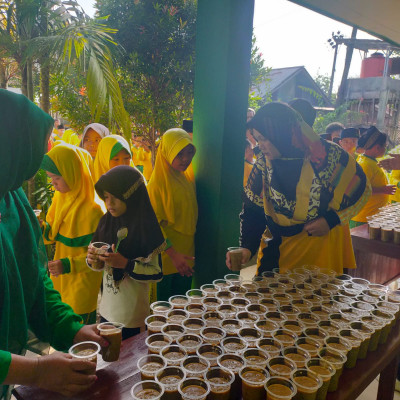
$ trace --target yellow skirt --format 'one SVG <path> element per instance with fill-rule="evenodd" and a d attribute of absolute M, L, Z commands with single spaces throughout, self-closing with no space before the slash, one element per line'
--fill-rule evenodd
<path fill-rule="evenodd" d="M 335 227 L 326 235 L 318 237 L 310 236 L 304 231 L 292 237 L 282 237 L 282 242 L 279 248 L 280 252 L 279 264 L 280 272 L 283 273 L 296 267 L 307 265 L 314 265 L 323 268 L 328 268 L 335 271 L 339 274 L 343 273 L 344 268 L 355 269 L 356 265 L 351 239 L 349 226 L 347 225 L 339 225 Z M 266 246 L 264 241 L 261 241 L 257 262 L 257 266 L 260 266 L 262 255 L 262 251 Z"/>

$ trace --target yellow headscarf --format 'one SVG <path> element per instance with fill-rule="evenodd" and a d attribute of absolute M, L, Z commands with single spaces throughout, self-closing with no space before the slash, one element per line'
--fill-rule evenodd
<path fill-rule="evenodd" d="M 146 180 L 150 180 L 153 168 L 151 160 L 151 152 L 147 151 L 143 148 L 139 148 L 137 151 L 137 160 L 136 165 L 142 165 L 143 167 L 143 175 L 145 176 Z"/>
<path fill-rule="evenodd" d="M 128 143 L 122 136 L 116 135 L 110 135 L 105 137 L 100 141 L 97 152 L 94 162 L 94 170 L 93 179 L 95 184 L 101 176 L 110 170 L 110 161 L 117 153 L 123 149 L 126 150 L 132 159 L 132 154 Z M 131 160 L 130 166 L 133 167 L 135 166 Z"/>
<path fill-rule="evenodd" d="M 90 242 L 91 238 L 97 227 L 99 220 L 103 214 L 99 205 L 100 201 L 95 193 L 92 178 L 90 172 L 88 152 L 78 147 L 67 144 L 59 144 L 46 154 L 44 162 L 48 162 L 48 157 L 64 179 L 71 190 L 66 193 L 55 192 L 52 202 L 46 217 L 45 238 L 50 241 L 60 241 L 66 245 L 72 247 L 78 247 L 87 246 Z"/>
<path fill-rule="evenodd" d="M 79 146 L 80 140 L 79 136 L 73 131 L 75 130 L 68 128 L 64 133 L 62 139 L 65 143 L 70 144 L 77 146 Z"/>
<path fill-rule="evenodd" d="M 173 229 L 183 234 L 190 235 L 195 235 L 198 213 L 194 177 L 188 171 L 190 167 L 184 172 L 180 172 L 173 169 L 171 165 L 177 154 L 189 144 L 193 145 L 191 138 L 184 130 L 177 128 L 166 131 L 162 137 L 157 156 L 154 169 L 151 178 L 147 187 L 151 202 L 159 222 L 164 221 Z"/>

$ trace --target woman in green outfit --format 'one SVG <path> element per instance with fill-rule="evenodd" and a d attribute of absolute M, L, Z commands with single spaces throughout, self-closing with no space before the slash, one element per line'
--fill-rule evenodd
<path fill-rule="evenodd" d="M 45 269 L 47 260 L 39 224 L 21 187 L 23 181 L 32 177 L 40 166 L 54 120 L 25 97 L 0 89 L 0 170 L 0 399 L 5 398 L 9 384 L 19 384 L 37 386 L 71 396 L 89 387 L 96 379 L 96 375 L 84 373 L 93 367 L 92 363 L 71 359 L 68 355 L 58 352 L 42 357 L 29 358 L 22 356 L 26 345 L 28 328 L 32 330 L 38 338 L 49 343 L 58 350 L 65 351 L 75 342 L 91 340 L 107 346 L 107 343 L 99 336 L 95 325 L 82 326 L 80 317 L 74 313 L 70 307 L 61 302 L 59 293 L 55 291 Z"/>

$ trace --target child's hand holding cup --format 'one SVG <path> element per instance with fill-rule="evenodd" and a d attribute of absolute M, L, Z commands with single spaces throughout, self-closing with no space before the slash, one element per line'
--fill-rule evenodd
<path fill-rule="evenodd" d="M 226 256 L 226 263 L 227 267 L 233 271 L 240 271 L 242 266 L 242 264 L 244 264 L 250 259 L 251 255 L 250 251 L 247 249 L 240 247 L 229 247 Z"/>
<path fill-rule="evenodd" d="M 104 242 L 94 242 L 89 245 L 88 250 L 87 257 L 88 263 L 90 263 L 91 268 L 97 271 L 99 271 L 103 270 L 105 266 L 105 262 L 100 259 L 99 256 L 104 255 L 109 252 L 110 246 L 110 245 Z"/>

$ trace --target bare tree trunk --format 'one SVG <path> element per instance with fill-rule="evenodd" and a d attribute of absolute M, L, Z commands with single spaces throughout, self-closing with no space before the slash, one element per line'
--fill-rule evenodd
<path fill-rule="evenodd" d="M 20 63 L 21 79 L 21 88 L 22 94 L 29 98 L 28 93 L 28 84 L 27 69 L 26 65 L 21 66 L 21 64 Z"/>
<path fill-rule="evenodd" d="M 32 60 L 28 60 L 30 61 L 27 61 L 27 80 L 28 98 L 32 101 L 34 101 L 34 94 L 33 75 L 33 65 Z"/>
<path fill-rule="evenodd" d="M 0 88 L 5 89 L 7 89 L 8 85 L 8 83 L 6 73 L 6 66 L 3 60 L 0 59 Z"/>
<path fill-rule="evenodd" d="M 354 48 L 354 47 L 350 45 L 348 46 L 347 46 L 345 62 L 343 73 L 340 86 L 339 87 L 337 98 L 335 106 L 336 108 L 343 104 L 345 99 L 345 93 L 347 80 L 348 76 Z M 357 34 L 357 28 L 353 26 L 351 37 L 351 39 L 355 39 Z"/>
<path fill-rule="evenodd" d="M 40 106 L 42 110 L 49 114 L 50 110 L 50 96 L 49 89 L 50 71 L 50 67 L 49 62 L 43 59 L 40 65 L 41 65 L 40 70 L 40 90 L 41 94 L 40 99 Z"/>

